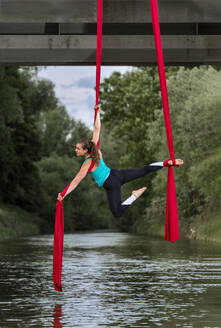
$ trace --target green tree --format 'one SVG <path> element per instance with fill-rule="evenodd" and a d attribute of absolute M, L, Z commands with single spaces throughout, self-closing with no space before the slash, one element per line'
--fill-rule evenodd
<path fill-rule="evenodd" d="M 220 172 L 219 167 L 220 163 L 221 113 L 220 115 L 221 99 L 221 73 L 210 67 L 202 67 L 198 68 L 188 69 L 181 68 L 175 76 L 171 76 L 168 83 L 170 106 L 174 139 L 175 156 L 184 159 L 184 166 L 178 169 L 174 167 L 179 213 L 181 218 L 180 223 L 184 226 L 188 225 L 193 221 L 195 216 L 205 212 L 206 209 L 220 206 L 218 201 L 221 189 L 220 180 Z M 153 182 L 154 197 L 151 205 L 147 210 L 146 218 L 151 221 L 151 217 L 155 212 L 155 217 L 161 217 L 165 206 L 166 184 L 166 177 L 163 169 L 156 177 Z M 157 142 L 159 147 L 158 155 L 164 158 L 168 157 L 168 150 L 167 146 L 162 112 L 158 112 L 158 118 L 150 127 L 150 133 L 158 135 L 156 139 L 151 142 Z"/>
<path fill-rule="evenodd" d="M 158 69 L 155 67 L 140 67 L 123 74 L 115 72 L 101 84 L 101 107 L 103 111 L 103 123 L 108 131 L 112 131 L 115 141 L 115 151 L 118 146 L 118 152 L 120 160 L 120 166 L 123 168 L 130 168 L 141 167 L 160 159 L 156 157 L 156 150 L 159 145 L 152 142 L 155 137 L 150 131 L 149 127 L 158 117 L 157 109 L 161 109 L 162 105 Z M 125 214 L 121 219 L 121 228 L 124 230 L 129 230 L 137 219 L 137 215 L 141 215 L 146 206 L 148 196 L 146 196 L 134 204 Z M 148 189 L 146 193 L 150 197 L 151 184 L 154 174 L 130 183 L 122 187 L 122 197 L 123 199 L 129 196 L 131 190 L 147 185 Z M 176 74 L 177 68 L 167 68 L 167 77 Z"/>
<path fill-rule="evenodd" d="M 2 82 L 0 89 L 2 94 L 1 101 L 1 124 L 3 128 L 3 133 L 5 133 L 7 142 L 3 142 L 3 136 L 1 136 L 1 160 L 3 184 L 2 185 L 2 200 L 10 203 L 19 205 L 29 210 L 35 210 L 38 206 L 36 199 L 37 193 L 39 189 L 39 177 L 34 162 L 39 159 L 40 145 L 38 137 L 38 133 L 33 115 L 30 110 L 29 101 L 25 95 L 25 93 L 30 84 L 30 79 L 32 75 L 31 70 L 27 74 L 27 69 L 24 75 L 16 66 L 7 66 L 1 69 Z M 29 192 L 27 198 L 27 190 Z"/>

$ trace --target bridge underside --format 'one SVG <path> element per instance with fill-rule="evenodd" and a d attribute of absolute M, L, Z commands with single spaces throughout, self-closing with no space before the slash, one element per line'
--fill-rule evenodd
<path fill-rule="evenodd" d="M 96 65 L 96 0 L 44 0 L 40 1 L 10 0 L 0 0 L 0 11 L 1 15 L 0 26 L 0 64 L 35 65 Z M 220 0 L 158 0 L 165 64 L 170 65 L 186 65 L 221 64 L 221 11 Z M 152 65 L 156 64 L 155 48 L 151 20 L 149 0 L 103 0 L 104 5 L 103 12 L 104 12 L 102 65 Z"/>

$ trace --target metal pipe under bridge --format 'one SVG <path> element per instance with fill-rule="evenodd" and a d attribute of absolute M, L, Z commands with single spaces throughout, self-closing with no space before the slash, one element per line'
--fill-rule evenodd
<path fill-rule="evenodd" d="M 97 0 L 0 0 L 0 64 L 34 65 L 96 65 L 96 42 Z M 184 65 L 221 64 L 221 0 L 158 0 L 158 4 L 165 63 L 169 65 Z M 103 0 L 103 38 L 102 65 L 156 65 L 156 59 L 150 9 L 150 0 Z"/>

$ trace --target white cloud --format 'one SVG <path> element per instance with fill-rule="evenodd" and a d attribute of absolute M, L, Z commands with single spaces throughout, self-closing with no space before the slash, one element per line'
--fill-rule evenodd
<path fill-rule="evenodd" d="M 95 92 L 94 88 L 96 84 L 96 66 L 49 66 L 44 69 L 41 66 L 38 74 L 39 78 L 45 78 L 52 81 L 55 85 L 55 93 L 57 97 L 60 101 L 66 108 L 70 116 L 85 123 L 88 127 L 92 128 L 93 126 L 94 113 L 93 109 L 95 102 Z M 114 71 L 118 71 L 124 73 L 132 68 L 127 66 L 105 66 L 101 68 L 101 82 L 107 77 L 109 77 Z"/>

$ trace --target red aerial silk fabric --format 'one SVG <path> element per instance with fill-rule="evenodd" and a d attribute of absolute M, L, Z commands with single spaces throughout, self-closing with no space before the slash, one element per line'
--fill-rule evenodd
<path fill-rule="evenodd" d="M 63 244 L 64 234 L 64 222 L 63 205 L 63 201 L 57 201 L 56 205 L 56 209 L 54 231 L 54 239 L 53 262 L 53 277 L 54 287 L 56 291 L 62 291 L 61 279 L 62 265 Z M 96 105 L 98 105 L 99 99 L 100 78 L 101 66 L 102 44 L 102 28 L 103 22 L 102 15 L 103 7 L 102 0 L 97 0 L 97 48 L 96 79 Z M 69 183 L 61 193 L 62 198 L 65 195 L 68 188 L 70 184 Z M 97 109 L 95 109 L 94 123 L 96 121 L 97 113 Z M 92 162 L 87 173 L 93 168 L 94 164 Z M 97 144 L 99 148 L 100 137 Z"/>
<path fill-rule="evenodd" d="M 62 328 L 63 324 L 62 326 L 62 309 L 61 305 L 56 305 L 54 306 L 53 317 L 53 328 Z"/>
<path fill-rule="evenodd" d="M 56 206 L 55 222 L 54 229 L 54 239 L 53 260 L 53 277 L 54 287 L 56 291 L 62 291 L 61 279 L 62 263 L 63 248 L 64 226 L 64 225 L 63 202 L 58 200 L 57 199 Z M 65 195 L 68 188 L 70 184 L 69 183 L 61 193 L 62 198 Z"/>
<path fill-rule="evenodd" d="M 96 105 L 98 105 L 99 101 L 100 79 L 101 71 L 102 46 L 102 38 L 103 18 L 103 0 L 97 0 L 97 44 L 96 63 Z M 88 170 L 87 174 L 90 172 L 94 165 L 94 163 L 92 162 Z M 96 120 L 97 114 L 97 109 L 95 109 L 94 122 L 95 124 Z M 97 147 L 99 148 L 100 142 L 100 136 L 97 143 Z"/>
<path fill-rule="evenodd" d="M 152 21 L 155 41 L 156 51 L 160 81 L 163 107 L 165 124 L 168 146 L 171 160 L 175 159 L 172 133 L 170 117 L 168 98 L 164 62 L 162 46 L 160 29 L 158 11 L 157 0 L 151 0 L 151 7 Z M 166 214 L 165 225 L 165 234 L 164 239 L 169 241 L 174 242 L 179 239 L 178 212 L 177 207 L 176 191 L 175 184 L 173 167 L 171 165 L 168 169 L 167 190 Z"/>

